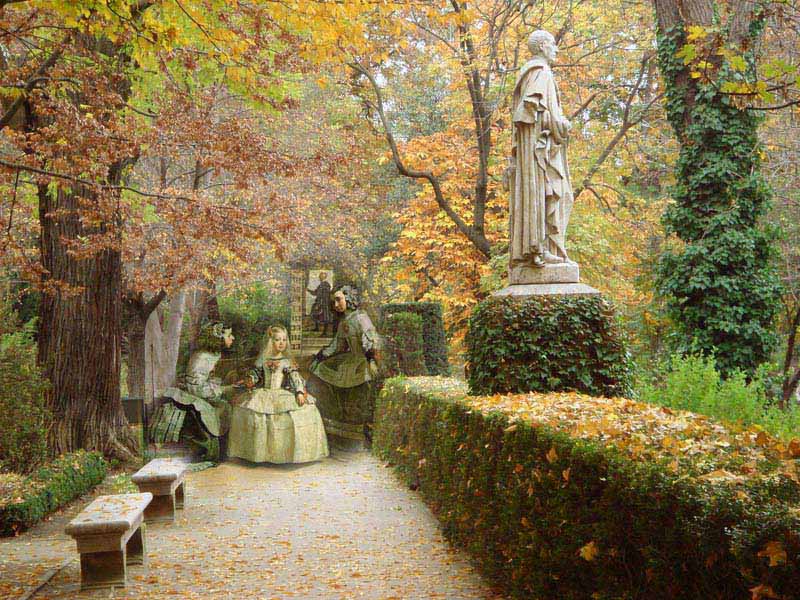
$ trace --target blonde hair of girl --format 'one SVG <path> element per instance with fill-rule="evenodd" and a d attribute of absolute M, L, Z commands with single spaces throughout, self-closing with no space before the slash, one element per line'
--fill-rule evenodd
<path fill-rule="evenodd" d="M 288 332 L 283 326 L 275 325 L 268 328 L 262 348 L 255 362 L 256 367 L 263 366 L 264 360 L 272 358 L 291 358 L 291 354 L 288 341 Z M 285 337 L 287 341 L 286 349 L 280 353 L 276 350 L 274 340 L 278 333 L 282 333 Z"/>

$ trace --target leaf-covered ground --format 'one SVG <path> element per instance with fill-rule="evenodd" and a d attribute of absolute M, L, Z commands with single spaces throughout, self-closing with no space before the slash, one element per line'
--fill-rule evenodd
<path fill-rule="evenodd" d="M 460 399 L 476 409 L 485 412 L 498 411 L 509 415 L 512 423 L 517 420 L 550 426 L 573 436 L 613 446 L 635 459 L 664 462 L 674 472 L 713 483 L 735 484 L 766 477 L 787 477 L 798 483 L 798 459 L 800 455 L 800 439 L 786 443 L 772 437 L 756 427 L 742 428 L 732 424 L 724 425 L 705 416 L 621 398 L 600 398 L 571 393 L 527 394 L 468 397 L 466 385 L 454 379 L 429 378 L 413 378 L 414 385 L 424 390 L 454 399 Z"/>
<path fill-rule="evenodd" d="M 137 566 L 129 568 L 127 589 L 114 592 L 114 598 L 193 598 L 335 599 L 404 600 L 414 598 L 457 600 L 489 599 L 496 598 L 459 553 L 453 550 L 441 537 L 434 518 L 418 498 L 369 454 L 339 454 L 317 464 L 276 467 L 254 467 L 235 462 L 187 475 L 187 511 L 180 512 L 176 524 L 152 524 L 147 530 L 150 564 L 148 572 Z M 88 497 L 16 539 L 0 540 L 0 598 L 20 598 L 53 570 L 70 560 L 34 598 L 109 598 L 109 592 L 79 593 L 79 569 L 74 542 L 63 533 L 64 525 L 92 498 Z M 124 480 L 104 484 L 124 488 Z"/>

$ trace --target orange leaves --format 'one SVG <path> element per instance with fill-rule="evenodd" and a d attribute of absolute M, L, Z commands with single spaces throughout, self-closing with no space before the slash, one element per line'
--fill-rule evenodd
<path fill-rule="evenodd" d="M 772 567 L 778 566 L 786 563 L 787 559 L 787 554 L 782 543 L 779 541 L 771 541 L 766 544 L 762 550 L 757 553 L 757 557 L 766 558 L 769 560 L 769 566 Z"/>
<path fill-rule="evenodd" d="M 745 503 L 750 501 L 748 488 L 740 484 L 761 478 L 787 478 L 800 483 L 797 460 L 789 457 L 798 445 L 794 442 L 787 445 L 756 429 L 731 429 L 704 416 L 621 398 L 590 397 L 575 393 L 522 394 L 476 397 L 467 395 L 466 385 L 461 382 L 422 377 L 413 379 L 415 387 L 462 401 L 472 409 L 486 413 L 502 411 L 513 423 L 506 430 L 511 435 L 524 423 L 531 426 L 544 425 L 576 437 L 614 448 L 637 461 L 644 460 L 663 464 L 668 471 L 680 477 L 690 477 L 709 485 L 739 486 L 736 497 Z M 555 466 L 562 457 L 552 445 L 542 460 Z M 566 486 L 573 477 L 570 468 L 557 471 Z M 514 473 L 522 476 L 521 466 L 514 466 Z M 771 547 L 765 551 L 778 556 Z"/>
<path fill-rule="evenodd" d="M 600 553 L 600 549 L 595 541 L 591 541 L 582 547 L 578 552 L 581 557 L 588 562 L 594 561 Z"/>

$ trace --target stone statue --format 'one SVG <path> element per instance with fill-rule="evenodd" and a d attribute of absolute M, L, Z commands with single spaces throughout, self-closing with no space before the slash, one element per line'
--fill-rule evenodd
<path fill-rule="evenodd" d="M 512 107 L 513 135 L 512 153 L 505 179 L 506 187 L 510 193 L 510 259 L 509 274 L 510 284 L 562 283 L 576 283 L 579 279 L 578 265 L 568 258 L 565 245 L 565 233 L 573 203 L 573 196 L 566 156 L 566 143 L 571 127 L 569 120 L 563 114 L 554 77 L 551 68 L 558 51 L 554 37 L 548 31 L 538 30 L 529 35 L 528 46 L 533 56 L 521 69 L 514 89 Z"/>

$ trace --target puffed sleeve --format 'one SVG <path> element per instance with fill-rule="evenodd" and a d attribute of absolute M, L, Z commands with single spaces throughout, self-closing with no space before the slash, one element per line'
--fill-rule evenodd
<path fill-rule="evenodd" d="M 293 361 L 283 366 L 284 374 L 289 384 L 290 390 L 293 394 L 304 393 L 306 392 L 305 387 L 305 382 L 299 372 L 297 366 Z"/>
<path fill-rule="evenodd" d="M 248 370 L 247 375 L 246 375 L 250 380 L 253 386 L 255 387 L 263 385 L 264 379 L 264 372 L 263 368 L 259 367 Z"/>
<path fill-rule="evenodd" d="M 342 351 L 341 347 L 342 343 L 342 335 L 341 333 L 342 323 L 340 322 L 334 337 L 329 345 L 321 349 L 317 354 L 317 359 L 323 359 L 328 358 Z"/>
<path fill-rule="evenodd" d="M 361 330 L 361 342 L 363 350 L 366 355 L 374 355 L 378 345 L 378 334 L 368 315 L 364 312 L 361 312 L 358 316 L 358 320 Z"/>

